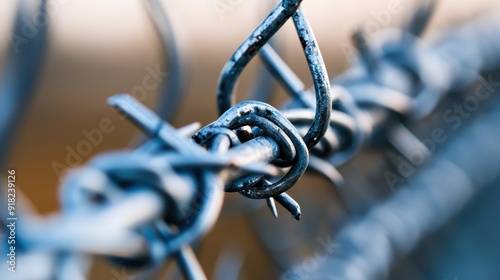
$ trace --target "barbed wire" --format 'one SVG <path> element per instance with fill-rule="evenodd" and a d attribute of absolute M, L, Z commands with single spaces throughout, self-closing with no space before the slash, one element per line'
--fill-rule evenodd
<path fill-rule="evenodd" d="M 190 246 L 205 234 L 214 224 L 222 207 L 224 192 L 238 192 L 248 198 L 266 200 L 273 214 L 277 216 L 276 201 L 298 220 L 301 215 L 300 205 L 287 193 L 310 167 L 337 186 L 343 185 L 342 175 L 335 169 L 355 156 L 362 146 L 376 143 L 391 144 L 406 157 L 414 144 L 401 143 L 401 139 L 392 139 L 389 132 L 430 115 L 446 93 L 465 88 L 479 72 L 500 66 L 500 42 L 493 31 L 500 29 L 500 21 L 489 19 L 459 29 L 432 47 L 424 45 L 418 38 L 424 31 L 434 7 L 434 2 L 427 2 L 416 12 L 403 30 L 393 30 L 377 43 L 368 44 L 362 33 L 356 32 L 354 38 L 361 54 L 351 69 L 331 82 L 313 32 L 300 8 L 301 0 L 283 0 L 240 46 L 222 70 L 217 93 L 220 116 L 218 120 L 200 129 L 196 123 L 176 130 L 162 119 L 168 115 L 159 116 L 126 94 L 114 95 L 108 102 L 148 136 L 149 140 L 134 150 L 102 154 L 94 158 L 84 167 L 71 171 L 61 183 L 61 213 L 43 219 L 24 207 L 18 210 L 19 220 L 18 229 L 19 257 L 34 266 L 17 274 L 20 279 L 85 279 L 89 268 L 88 255 L 104 256 L 114 263 L 144 271 L 137 277 L 148 277 L 170 258 L 174 258 L 187 279 L 202 279 L 206 277 Z M 274 77 L 291 96 L 291 100 L 280 110 L 260 101 L 234 102 L 234 88 L 243 69 L 258 54 Z M 288 20 L 293 21 L 313 79 L 314 88 L 309 91 L 268 42 Z M 23 69 L 26 61 L 13 60 L 16 66 L 7 66 L 2 82 L 25 83 L 25 78 L 34 79 L 36 68 Z M 18 99 L 13 103 L 4 102 L 7 123 L 1 126 L 2 133 L 18 119 L 11 110 L 23 105 L 26 99 Z M 2 86 L 0 98 L 27 96 L 31 89 Z M 179 84 L 169 85 L 160 107 L 174 100 L 168 109 L 178 102 Z M 25 45 L 39 61 L 45 33 L 41 31 L 39 39 Z M 165 15 L 154 13 L 155 21 L 166 26 Z M 473 55 L 456 56 L 466 47 Z M 149 1 L 154 10 L 160 9 L 159 2 Z M 409 130 L 399 129 L 403 136 L 411 137 Z M 20 5 L 20 13 L 33 12 Z M 39 9 L 44 10 L 46 2 L 41 0 Z M 9 143 L 4 142 L 1 149 L 6 150 Z M 174 60 L 174 68 L 182 63 Z M 352 231 L 346 230 L 348 239 Z"/>

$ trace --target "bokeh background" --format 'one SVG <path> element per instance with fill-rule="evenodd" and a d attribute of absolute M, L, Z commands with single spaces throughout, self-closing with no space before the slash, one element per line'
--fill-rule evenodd
<path fill-rule="evenodd" d="M 101 144 L 93 147 L 91 153 L 82 157 L 80 164 L 85 164 L 93 155 L 110 150 L 127 148 L 138 131 L 131 124 L 120 119 L 106 103 L 106 99 L 113 94 L 131 91 L 134 87 L 142 85 L 148 67 L 169 71 L 160 38 L 141 0 L 51 0 L 48 48 L 34 99 L 26 109 L 26 117 L 19 131 L 8 166 L 17 169 L 17 184 L 40 213 L 47 214 L 58 210 L 58 192 L 59 176 L 54 170 L 54 161 L 66 165 L 67 148 L 75 149 L 77 144 L 86 138 L 81 131 L 96 129 L 103 118 L 110 118 L 117 129 L 105 135 Z M 220 220 L 198 248 L 201 262 L 209 277 L 231 277 L 219 268 L 243 266 L 239 278 L 252 279 L 273 279 L 279 276 L 285 264 L 274 261 L 273 252 L 266 251 L 257 236 L 268 235 L 277 239 L 284 234 L 298 234 L 289 241 L 296 245 L 285 258 L 291 262 L 296 262 L 314 247 L 315 237 L 327 235 L 327 230 L 318 221 L 318 215 L 340 226 L 346 216 L 328 185 L 313 175 L 306 175 L 297 188 L 312 188 L 315 190 L 299 193 L 298 203 L 303 204 L 304 220 L 298 223 L 280 208 L 280 219 L 274 220 L 269 213 L 259 210 L 263 204 L 257 201 L 248 201 L 235 194 L 229 194 Z M 187 73 L 186 87 L 173 122 L 174 127 L 196 122 L 205 125 L 217 118 L 215 91 L 220 71 L 231 54 L 271 9 L 270 0 L 239 1 L 214 0 L 163 0 L 181 48 L 182 57 Z M 303 2 L 303 8 L 312 26 L 322 51 L 331 78 L 347 68 L 353 46 L 350 37 L 354 29 L 376 19 L 376 13 L 387 8 L 391 0 L 354 1 L 340 0 L 309 0 Z M 430 40 L 437 34 L 463 22 L 500 8 L 500 0 L 441 0 L 425 38 Z M 287 62 L 307 84 L 311 84 L 308 70 L 293 26 L 289 22 L 280 32 L 277 39 L 280 52 Z M 17 0 L 1 0 L 0 5 L 0 66 L 5 59 Z M 367 160 L 356 160 L 343 168 L 342 172 L 354 186 L 370 180 L 371 173 L 380 172 L 374 167 L 381 159 L 374 156 Z M 421 264 L 404 267 L 419 279 L 490 279 L 463 276 L 459 268 L 442 272 Z M 252 87 L 260 64 L 257 58 L 245 71 L 238 87 L 239 99 L 243 100 Z M 400 0 L 401 12 L 392 15 L 384 28 L 401 25 L 420 1 Z M 371 191 L 366 188 L 353 191 L 353 203 L 366 206 L 391 191 Z M 112 267 L 98 259 L 91 275 L 91 279 L 113 279 Z M 146 91 L 141 101 L 153 108 L 159 88 Z M 277 106 L 288 97 L 278 88 L 271 103 Z M 216 2 L 235 3 L 230 9 L 222 12 L 215 7 Z M 436 255 L 446 255 L 438 242 Z M 289 233 L 276 228 L 293 229 Z M 477 260 L 465 258 L 465 262 Z"/>

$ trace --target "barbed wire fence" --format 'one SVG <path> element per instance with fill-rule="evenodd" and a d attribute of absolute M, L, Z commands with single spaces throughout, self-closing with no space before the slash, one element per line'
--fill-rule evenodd
<path fill-rule="evenodd" d="M 391 145 L 410 162 L 417 150 L 430 162 L 415 177 L 410 187 L 399 190 L 386 201 L 348 224 L 337 236 L 338 250 L 323 260 L 307 277 L 329 277 L 335 279 L 376 279 L 385 277 L 391 264 L 400 256 L 408 253 L 425 234 L 438 227 L 466 203 L 482 187 L 500 174 L 496 164 L 500 155 L 488 149 L 500 131 L 495 125 L 500 117 L 497 112 L 486 112 L 473 126 L 435 155 L 406 128 L 431 114 L 447 94 L 461 92 L 475 82 L 480 72 L 495 70 L 500 64 L 500 41 L 496 33 L 500 28 L 498 16 L 487 17 L 459 28 L 429 46 L 420 40 L 435 7 L 435 1 L 425 1 L 402 29 L 388 31 L 377 41 L 368 43 L 362 32 L 356 32 L 353 37 L 360 55 L 348 71 L 331 81 L 313 32 L 300 8 L 301 0 L 282 0 L 241 45 L 223 68 L 217 91 L 220 119 L 200 129 L 196 124 L 176 129 L 164 121 L 171 117 L 182 92 L 182 66 L 167 18 L 159 0 L 149 0 L 150 12 L 164 40 L 172 72 L 165 84 L 156 114 L 127 94 L 119 94 L 109 98 L 109 103 L 148 136 L 148 140 L 134 150 L 102 154 L 92 159 L 88 165 L 72 171 L 62 181 L 60 198 L 62 206 L 61 213 L 48 217 L 39 217 L 25 204 L 16 204 L 15 217 L 19 217 L 16 230 L 16 258 L 26 269 L 19 269 L 14 275 L 3 269 L 0 276 L 21 279 L 85 279 L 90 270 L 90 256 L 103 256 L 119 266 L 140 269 L 136 279 L 150 278 L 167 260 L 174 259 L 186 279 L 206 279 L 191 246 L 214 225 L 222 208 L 224 192 L 237 192 L 247 198 L 266 200 L 271 212 L 277 217 L 277 202 L 299 220 L 301 216 L 300 205 L 287 193 L 308 169 L 314 170 L 337 187 L 345 184 L 336 168 L 351 160 L 364 145 Z M 42 59 L 47 29 L 45 23 L 32 38 L 19 41 L 18 48 L 10 53 L 0 85 L 1 123 L 0 156 L 4 167 L 12 141 L 11 136 L 31 95 Z M 234 102 L 235 85 L 245 66 L 258 54 L 268 71 L 290 96 L 290 101 L 279 110 L 262 101 Z M 269 41 L 289 19 L 293 22 L 302 46 L 314 84 L 309 90 L 281 58 Z M 48 2 L 41 0 L 37 8 L 21 0 L 17 17 L 44 11 Z M 3 206 L 1 210 L 5 230 L 12 217 Z M 283 277 L 289 279 L 303 279 L 296 271 L 286 271 Z M 271 87 L 263 87 L 259 97 L 267 101 Z M 3 241 L 2 257 L 8 256 L 9 246 Z M 470 157 L 485 158 L 480 164 L 471 163 Z M 479 148 L 472 150 L 466 146 L 475 140 Z M 13 34 L 19 34 L 20 23 L 17 19 Z M 6 202 L 7 190 L 4 186 L 1 199 Z M 266 82 L 256 82 L 260 87 L 271 81 L 265 76 Z"/>

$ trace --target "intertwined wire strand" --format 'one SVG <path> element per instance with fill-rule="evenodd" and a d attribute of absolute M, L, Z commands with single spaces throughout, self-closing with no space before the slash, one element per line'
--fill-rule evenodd
<path fill-rule="evenodd" d="M 45 271 L 43 278 L 75 279 L 85 277 L 89 264 L 82 255 L 101 255 L 120 265 L 144 269 L 144 278 L 170 258 L 175 258 L 187 279 L 206 278 L 190 246 L 207 232 L 215 223 L 222 205 L 224 192 L 238 192 L 251 199 L 266 199 L 275 216 L 277 201 L 297 219 L 302 215 L 299 205 L 287 192 L 301 177 L 309 166 L 338 186 L 343 184 L 342 178 L 336 169 L 354 156 L 362 146 L 373 143 L 376 137 L 396 146 L 404 156 L 412 148 L 391 137 L 391 130 L 428 116 L 446 93 L 462 89 L 471 83 L 479 71 L 491 69 L 500 65 L 500 42 L 494 34 L 500 27 L 499 20 L 489 18 L 459 29 L 432 46 L 427 46 L 418 39 L 429 19 L 434 4 L 423 5 L 403 30 L 389 31 L 379 44 L 367 44 L 361 33 L 356 33 L 355 39 L 359 47 L 360 57 L 346 73 L 330 82 L 317 42 L 304 14 L 300 9 L 301 0 L 283 0 L 241 45 L 223 68 L 217 91 L 220 119 L 201 129 L 195 126 L 174 129 L 160 117 L 129 96 L 122 94 L 111 97 L 108 102 L 143 131 L 150 139 L 135 150 L 99 155 L 86 166 L 73 171 L 65 177 L 61 187 L 62 210 L 60 214 L 43 219 L 21 208 L 18 234 L 22 258 L 33 264 L 33 271 L 23 271 L 20 277 L 24 279 L 39 277 L 29 274 L 34 271 Z M 275 79 L 290 93 L 292 99 L 281 111 L 264 102 L 250 101 L 235 104 L 233 97 L 236 83 L 244 68 L 258 53 Z M 288 20 L 292 20 L 303 48 L 315 87 L 309 91 L 268 42 Z M 12 86 L 25 83 L 24 78 L 34 79 L 36 68 L 11 67 L 19 72 L 10 72 L 9 65 L 2 80 L 1 97 L 17 100 L 1 104 L 7 109 L 1 131 L 4 136 L 15 119 L 11 109 L 21 108 L 31 89 Z M 33 52 L 39 62 L 45 33 L 39 33 L 40 38 L 26 45 L 26 52 Z M 384 263 L 364 269 L 361 277 L 372 277 L 389 264 Z M 162 104 L 168 104 L 167 100 L 177 100 L 179 85 L 170 86 L 174 99 L 165 98 Z M 13 63 L 26 67 L 27 61 L 13 55 Z M 345 237 L 356 236 L 356 230 L 346 229 Z M 419 195 L 418 190 L 413 194 L 401 194 L 394 198 Z M 50 261 L 38 263 L 40 255 Z M 466 48 L 470 54 L 457 57 Z M 46 2 L 41 0 L 40 9 L 44 9 Z M 346 270 L 338 269 L 338 273 L 346 274 Z M 166 24 L 159 15 L 159 24 Z M 8 143 L 4 142 L 1 149 L 5 150 Z M 20 12 L 28 12 L 21 5 Z M 449 216 L 453 208 L 442 216 Z"/>

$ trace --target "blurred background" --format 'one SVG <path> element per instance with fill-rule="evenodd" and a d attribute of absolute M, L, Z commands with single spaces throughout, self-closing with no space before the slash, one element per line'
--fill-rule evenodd
<path fill-rule="evenodd" d="M 160 38 L 142 0 L 49 0 L 50 17 L 48 46 L 34 97 L 29 107 L 25 108 L 27 114 L 17 136 L 8 166 L 17 169 L 17 184 L 40 213 L 47 214 L 58 210 L 58 187 L 61 173 L 71 165 L 85 164 L 92 156 L 105 151 L 128 148 L 138 129 L 119 117 L 107 104 L 106 98 L 117 93 L 131 93 L 152 71 L 169 73 L 166 55 Z M 303 218 L 299 223 L 279 208 L 280 218 L 275 220 L 260 201 L 251 201 L 236 194 L 227 194 L 225 205 L 218 223 L 196 249 L 208 278 L 229 279 L 276 279 L 290 265 L 299 263 L 314 250 L 320 237 L 325 240 L 349 218 L 329 185 L 313 174 L 307 174 L 292 192 L 302 206 Z M 163 0 L 179 44 L 186 75 L 185 89 L 172 123 L 177 127 L 196 122 L 206 125 L 217 118 L 217 111 L 215 91 L 221 69 L 234 51 L 273 7 L 268 0 L 240 1 L 214 0 Z M 499 279 L 500 270 L 493 264 L 500 259 L 500 248 L 495 239 L 500 231 L 497 223 L 486 228 L 482 225 L 495 221 L 499 191 L 488 187 L 463 213 L 421 247 L 421 251 L 398 264 L 393 273 L 393 279 Z M 303 2 L 303 8 L 317 37 L 331 78 L 339 74 L 349 65 L 354 49 L 350 37 L 354 29 L 376 19 L 378 12 L 387 10 L 392 0 L 353 1 L 339 0 L 309 0 Z M 375 186 L 387 159 L 377 151 L 367 150 L 340 170 L 346 178 L 348 188 L 347 193 L 354 211 L 362 211 L 392 193 L 391 188 Z M 425 37 L 427 41 L 452 27 L 500 8 L 500 0 L 441 0 Z M 308 69 L 292 23 L 287 23 L 277 36 L 277 47 L 285 60 L 307 84 L 311 85 Z M 99 128 L 99 122 L 108 117 L 116 128 L 76 162 L 67 163 L 67 154 L 86 138 L 84 132 Z M 9 44 L 17 0 L 2 0 L 0 4 L 0 66 L 4 62 Z M 379 23 L 381 29 L 399 25 L 415 8 L 419 1 L 400 0 L 400 12 L 390 14 L 390 18 Z M 243 100 L 252 87 L 259 68 L 259 60 L 255 59 L 244 72 L 238 86 L 238 99 Z M 115 271 L 122 271 L 99 259 L 92 270 L 91 279 L 118 279 Z M 136 97 L 150 107 L 154 107 L 160 85 L 140 92 Z M 277 107 L 288 98 L 278 86 L 271 104 Z M 266 242 L 275 241 L 273 250 L 266 249 Z"/>

